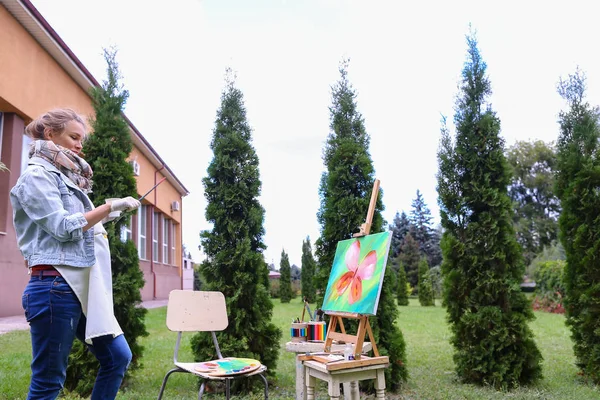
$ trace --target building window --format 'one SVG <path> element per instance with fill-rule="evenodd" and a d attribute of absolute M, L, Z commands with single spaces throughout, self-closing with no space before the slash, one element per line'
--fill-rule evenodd
<path fill-rule="evenodd" d="M 1 160 L 2 151 L 3 133 L 3 123 L 4 121 L 3 114 L 4 113 L 0 112 L 0 162 Z"/>
<path fill-rule="evenodd" d="M 177 225 L 171 221 L 170 238 L 171 252 L 170 250 L 171 257 L 171 261 L 172 265 L 177 265 L 178 263 L 176 262 L 175 253 L 175 248 L 176 240 L 175 242 L 176 236 L 176 227 Z"/>
<path fill-rule="evenodd" d="M 33 141 L 33 139 L 27 135 L 23 135 L 22 149 L 21 160 L 21 169 L 20 173 L 22 174 L 24 172 L 28 165 L 29 161 L 29 155 L 30 145 Z"/>
<path fill-rule="evenodd" d="M 132 240 L 132 233 L 131 229 L 133 217 L 131 215 L 130 217 L 128 223 L 121 226 L 120 238 L 123 243 L 127 242 L 128 240 Z"/>
<path fill-rule="evenodd" d="M 138 210 L 138 243 L 138 249 L 139 259 L 146 260 L 146 225 L 147 217 L 146 219 L 147 205 L 142 205 Z"/>
<path fill-rule="evenodd" d="M 154 212 L 152 222 L 152 259 L 155 263 L 159 261 L 159 246 L 158 242 L 159 238 L 159 219 L 160 215 L 158 212 Z"/>
<path fill-rule="evenodd" d="M 169 243 L 171 227 L 171 220 L 164 218 L 163 214 L 163 223 L 162 246 L 162 252 L 163 264 L 169 264 Z"/>

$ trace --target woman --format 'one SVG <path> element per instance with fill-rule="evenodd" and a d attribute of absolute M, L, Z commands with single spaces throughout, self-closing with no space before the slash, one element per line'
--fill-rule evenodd
<path fill-rule="evenodd" d="M 132 197 L 118 199 L 95 208 L 87 196 L 92 186 L 92 169 L 81 156 L 82 143 L 86 136 L 86 126 L 81 116 L 69 109 L 56 109 L 46 113 L 26 126 L 26 133 L 34 139 L 29 154 L 29 165 L 10 192 L 13 211 L 13 219 L 19 247 L 30 270 L 31 277 L 23 295 L 23 307 L 30 326 L 33 358 L 31 365 L 32 374 L 28 399 L 56 399 L 65 381 L 68 357 L 75 337 L 85 342 L 101 364 L 92 395 L 93 400 L 115 398 L 131 359 L 132 354 L 113 313 L 110 257 L 106 235 L 102 222 L 119 215 L 123 211 L 133 210 L 140 206 L 140 202 Z"/>

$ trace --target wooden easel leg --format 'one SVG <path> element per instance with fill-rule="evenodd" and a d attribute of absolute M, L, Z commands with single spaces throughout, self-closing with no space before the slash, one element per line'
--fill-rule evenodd
<path fill-rule="evenodd" d="M 375 339 L 368 319 L 367 317 L 366 324 L 366 328 L 369 338 L 370 342 L 372 345 L 373 354 L 375 357 L 379 357 L 379 353 L 377 348 Z"/>
<path fill-rule="evenodd" d="M 384 371 L 383 369 L 379 369 L 378 371 L 377 369 L 377 375 L 375 381 L 376 399 L 385 399 L 385 376 Z"/>
<path fill-rule="evenodd" d="M 354 347 L 354 356 L 356 360 L 361 359 L 362 350 L 366 331 L 366 326 L 368 326 L 368 317 L 363 315 L 360 319 L 358 328 L 357 333 L 357 340 Z"/>

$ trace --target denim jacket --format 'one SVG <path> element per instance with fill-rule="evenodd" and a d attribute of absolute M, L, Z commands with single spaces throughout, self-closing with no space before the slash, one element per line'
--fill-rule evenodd
<path fill-rule="evenodd" d="M 13 221 L 20 250 L 30 267 L 41 264 L 58 265 L 66 265 L 76 267 L 91 267 L 95 262 L 93 228 L 83 232 L 83 227 L 88 224 L 83 214 L 93 209 L 91 202 L 85 193 L 48 161 L 37 157 L 32 157 L 27 168 L 10 191 L 10 198 L 13 210 Z"/>

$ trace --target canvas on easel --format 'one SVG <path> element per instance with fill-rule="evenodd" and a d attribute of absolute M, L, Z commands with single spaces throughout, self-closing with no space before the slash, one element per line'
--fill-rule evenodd
<path fill-rule="evenodd" d="M 326 312 L 339 312 L 354 313 L 366 315 L 375 315 L 377 310 L 380 295 L 391 241 L 392 233 L 389 231 L 346 240 L 338 242 L 332 268 L 324 298 L 322 310 Z"/>

